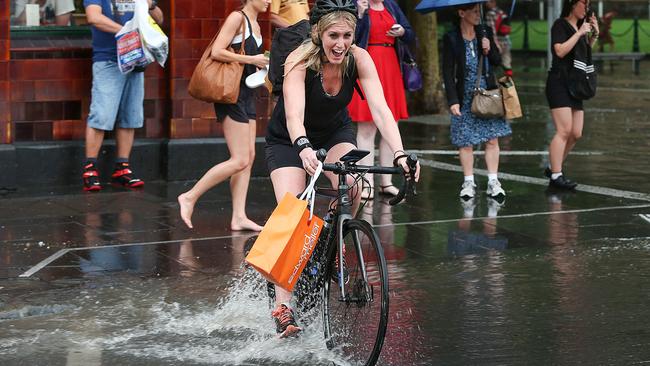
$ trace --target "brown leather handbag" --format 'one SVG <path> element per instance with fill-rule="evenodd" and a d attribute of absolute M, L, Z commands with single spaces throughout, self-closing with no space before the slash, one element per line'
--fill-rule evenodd
<path fill-rule="evenodd" d="M 482 75 L 483 53 L 479 58 L 479 64 L 475 88 L 471 105 L 471 111 L 476 117 L 484 119 L 504 117 L 505 114 L 501 92 L 499 88 L 487 90 L 480 87 L 480 82 Z"/>
<path fill-rule="evenodd" d="M 211 56 L 212 47 L 217 37 L 217 33 L 204 52 L 192 75 L 188 88 L 188 93 L 196 99 L 211 103 L 230 104 L 236 103 L 239 95 L 241 79 L 243 73 L 244 65 L 237 62 L 225 62 L 214 60 Z M 242 42 L 239 54 L 245 55 L 245 31 L 246 21 L 244 16 L 241 27 L 242 33 Z M 229 46 L 228 51 L 234 52 L 233 48 Z"/>

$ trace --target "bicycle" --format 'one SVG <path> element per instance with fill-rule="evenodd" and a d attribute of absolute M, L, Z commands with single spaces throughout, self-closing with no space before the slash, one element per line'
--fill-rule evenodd
<path fill-rule="evenodd" d="M 336 190 L 316 188 L 316 192 L 334 199 L 324 219 L 324 225 L 315 250 L 296 286 L 295 294 L 302 310 L 315 306 L 319 291 L 326 345 L 330 349 L 338 349 L 354 363 L 369 366 L 375 365 L 381 352 L 388 323 L 389 289 L 387 265 L 381 244 L 372 226 L 365 220 L 355 219 L 352 215 L 352 200 L 348 194 L 352 186 L 347 185 L 347 176 L 357 176 L 357 180 L 367 173 L 384 174 L 405 174 L 402 167 L 363 166 L 355 164 L 369 152 L 361 150 L 353 150 L 333 164 L 323 164 L 323 171 L 329 171 L 339 175 L 339 184 Z M 410 172 L 410 179 L 405 179 L 397 196 L 392 198 L 389 203 L 395 205 L 403 200 L 407 194 L 415 194 L 414 176 L 418 157 L 412 154 L 406 157 Z M 316 152 L 319 160 L 324 161 L 326 153 L 323 149 Z"/>

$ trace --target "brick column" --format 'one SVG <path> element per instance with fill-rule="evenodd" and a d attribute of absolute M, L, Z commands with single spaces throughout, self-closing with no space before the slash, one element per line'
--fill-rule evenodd
<path fill-rule="evenodd" d="M 171 47 L 169 67 L 170 71 L 170 93 L 171 103 L 170 138 L 193 138 L 223 136 L 221 125 L 216 122 L 215 113 L 212 104 L 194 100 L 187 92 L 187 87 L 193 71 L 204 51 L 223 23 L 229 13 L 241 8 L 241 0 L 206 0 L 202 1 L 186 0 L 173 0 L 169 18 L 171 22 L 170 33 L 170 41 Z M 263 135 L 270 110 L 267 94 L 263 93 L 258 104 L 258 135 Z M 267 50 L 270 45 L 270 24 L 267 14 L 260 14 L 259 20 L 264 38 L 264 46 Z"/>
<path fill-rule="evenodd" d="M 13 139 L 11 131 L 10 97 L 9 78 L 9 52 L 10 44 L 9 15 L 10 7 L 9 0 L 0 0 L 0 144 L 7 144 L 11 143 Z"/>

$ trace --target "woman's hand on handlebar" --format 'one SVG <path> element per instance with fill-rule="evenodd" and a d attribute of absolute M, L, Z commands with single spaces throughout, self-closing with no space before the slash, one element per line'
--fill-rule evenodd
<path fill-rule="evenodd" d="M 304 168 L 310 176 L 313 176 L 317 167 L 318 167 L 319 161 L 316 155 L 316 151 L 311 148 L 304 148 L 299 154 L 303 164 Z"/>
<path fill-rule="evenodd" d="M 402 168 L 406 174 L 407 179 L 410 179 L 410 168 L 407 163 L 407 158 L 408 157 L 404 156 L 400 158 L 399 158 L 397 162 Z M 414 173 L 415 182 L 419 182 L 420 167 L 419 160 L 416 164 L 415 175 Z"/>

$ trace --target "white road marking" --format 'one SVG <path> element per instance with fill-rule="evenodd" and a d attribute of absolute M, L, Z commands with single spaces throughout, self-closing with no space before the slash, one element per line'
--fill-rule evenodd
<path fill-rule="evenodd" d="M 646 204 L 642 205 L 616 206 L 586 209 L 565 210 L 536 212 L 523 214 L 501 215 L 494 217 L 481 217 L 463 218 L 425 221 L 393 223 L 389 224 L 373 225 L 373 227 L 401 226 L 412 225 L 419 225 L 434 224 L 456 222 L 466 220 L 481 220 L 498 218 L 498 219 L 546 216 L 558 214 L 575 213 L 595 212 L 613 210 L 640 209 L 638 208 L 650 208 L 650 204 Z"/>
<path fill-rule="evenodd" d="M 612 197 L 646 201 L 650 202 L 650 194 L 614 189 L 610 188 L 583 184 L 579 184 L 575 191 L 586 192 L 596 194 L 604 195 Z M 498 178 L 543 186 L 548 186 L 548 179 L 544 178 L 537 178 L 507 173 L 500 173 Z M 423 159 L 420 159 L 420 164 L 424 166 L 428 166 L 439 169 L 449 171 L 462 172 L 462 167 L 458 165 L 446 163 Z M 481 169 L 474 169 L 474 173 L 478 175 L 487 176 L 487 170 Z"/>
<path fill-rule="evenodd" d="M 504 156 L 544 156 L 548 155 L 548 151 L 500 151 L 499 155 Z M 408 151 L 420 155 L 449 155 L 451 156 L 458 155 L 458 150 L 410 150 Z M 577 152 L 571 152 L 570 155 L 585 156 L 604 155 L 604 153 L 599 151 L 579 151 Z M 484 155 L 486 151 L 480 150 L 475 150 L 473 155 Z"/>
<path fill-rule="evenodd" d="M 189 240 L 194 242 L 199 241 L 226 239 L 245 236 L 250 236 L 248 235 L 230 235 L 228 236 L 221 236 L 198 238 L 189 238 L 174 240 L 132 243 L 108 245 L 91 247 L 82 247 L 62 249 L 37 264 L 19 276 L 22 278 L 28 278 L 56 260 L 69 252 L 76 251 L 99 249 L 130 246 L 138 246 L 177 243 Z"/>
<path fill-rule="evenodd" d="M 650 214 L 639 214 L 639 215 L 641 218 L 649 223 L 650 223 Z"/>

